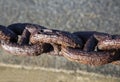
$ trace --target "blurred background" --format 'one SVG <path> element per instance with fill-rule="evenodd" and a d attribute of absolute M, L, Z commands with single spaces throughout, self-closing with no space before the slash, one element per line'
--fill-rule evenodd
<path fill-rule="evenodd" d="M 120 34 L 120 0 L 0 0 L 0 25 L 8 26 L 9 25 L 13 23 L 19 23 L 17 22 L 24 23 L 32 23 L 39 24 L 48 28 L 63 30 L 71 32 L 80 31 L 93 31 L 106 32 L 112 34 Z M 71 62 L 64 58 L 63 57 L 49 56 L 45 54 L 35 57 L 30 57 L 14 56 L 5 52 L 1 49 L 0 50 L 0 82 L 34 82 L 32 81 L 39 82 L 78 82 L 82 81 L 91 82 L 102 82 L 100 81 L 109 82 L 120 82 L 120 65 L 114 65 L 110 64 L 96 67 L 92 66 L 85 65 L 73 62 Z"/>

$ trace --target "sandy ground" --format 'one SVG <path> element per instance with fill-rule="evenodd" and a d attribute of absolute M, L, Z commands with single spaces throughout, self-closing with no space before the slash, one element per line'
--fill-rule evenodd
<path fill-rule="evenodd" d="M 26 69 L 22 68 L 23 69 L 19 68 L 15 69 L 17 68 L 3 67 L 4 66 L 0 67 L 0 82 L 84 82 L 82 81 L 89 82 L 120 82 L 120 78 L 106 77 L 101 75 L 97 75 L 92 73 L 90 74 L 82 72 L 80 74 L 76 73 L 69 73 L 52 71 L 48 69 L 49 70 L 45 70 L 35 69 L 37 70 L 29 69 L 30 70 Z"/>

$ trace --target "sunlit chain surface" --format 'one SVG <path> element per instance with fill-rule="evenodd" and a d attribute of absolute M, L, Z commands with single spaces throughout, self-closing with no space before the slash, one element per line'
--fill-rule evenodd
<path fill-rule="evenodd" d="M 96 66 L 108 64 L 110 63 L 115 64 L 120 64 L 120 35 L 110 35 L 110 34 L 93 31 L 80 31 L 72 33 L 65 31 L 58 30 L 54 29 L 49 29 L 42 26 L 36 24 L 22 23 L 16 23 L 8 26 L 7 27 L 0 25 L 0 44 L 3 50 L 15 55 L 28 56 L 38 56 L 42 54 L 42 53 L 46 53 L 46 55 L 62 56 L 71 61 L 80 63 L 85 64 L 94 65 Z"/>

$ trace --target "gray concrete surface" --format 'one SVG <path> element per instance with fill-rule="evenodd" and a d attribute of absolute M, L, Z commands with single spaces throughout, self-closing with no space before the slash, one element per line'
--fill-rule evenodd
<path fill-rule="evenodd" d="M 64 30 L 72 32 L 77 31 L 82 31 L 87 30 L 85 31 L 91 30 L 110 33 L 113 34 L 120 34 L 120 0 L 0 0 L 0 25 L 6 25 L 6 26 L 13 23 L 21 22 L 25 23 L 24 22 L 34 23 L 42 25 L 48 28 L 52 28 L 57 29 Z M 4 53 L 1 49 L 0 56 L 0 62 L 11 64 L 25 65 L 34 66 L 38 66 L 47 68 L 64 69 L 68 70 L 72 70 L 76 71 L 77 70 L 81 70 L 90 72 L 94 72 L 100 74 L 108 75 L 113 76 L 120 77 L 120 66 L 112 65 L 111 64 L 103 66 L 97 67 L 84 65 L 73 62 L 71 62 L 62 57 L 58 57 L 48 56 L 45 54 L 41 56 L 37 57 L 27 57 L 15 56 Z"/>

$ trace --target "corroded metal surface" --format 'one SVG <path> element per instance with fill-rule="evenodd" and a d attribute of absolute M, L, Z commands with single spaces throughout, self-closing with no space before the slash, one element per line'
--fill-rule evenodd
<path fill-rule="evenodd" d="M 86 64 L 98 66 L 96 65 L 102 65 L 110 63 L 113 61 L 114 61 L 118 60 L 119 54 L 113 51 L 114 52 L 109 52 L 105 51 L 101 52 L 97 52 L 93 51 L 95 52 L 91 51 L 93 52 L 88 52 L 77 49 L 70 48 L 66 47 L 68 48 L 62 48 L 62 52 L 64 56 L 70 60 L 81 63 Z"/>
<path fill-rule="evenodd" d="M 52 51 L 52 54 L 63 56 L 68 59 L 72 61 L 73 61 L 85 64 L 93 65 L 97 66 L 98 65 L 102 65 L 114 62 L 120 60 L 119 50 L 120 48 L 120 40 L 119 35 L 111 35 L 106 33 L 102 33 L 93 31 L 88 31 L 71 33 L 69 32 L 51 29 L 46 28 L 42 26 L 36 24 L 22 23 L 18 23 L 10 25 L 9 24 L 8 28 L 4 27 L 5 26 L 0 26 L 0 33 L 1 47 L 5 50 L 11 53 L 16 55 L 33 56 L 37 56 L 42 54 L 43 53 L 47 53 L 51 54 Z M 116 64 L 115 62 L 114 64 Z"/>

